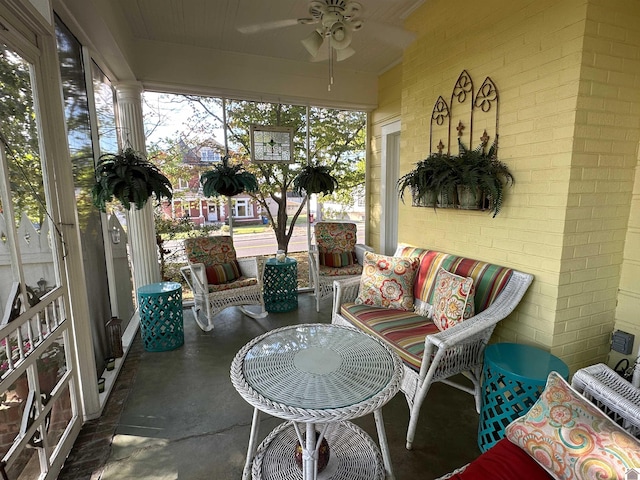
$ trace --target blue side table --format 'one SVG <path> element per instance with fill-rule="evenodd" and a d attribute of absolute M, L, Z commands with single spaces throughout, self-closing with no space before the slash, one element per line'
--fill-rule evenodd
<path fill-rule="evenodd" d="M 285 262 L 279 262 L 274 258 L 269 258 L 265 263 L 263 282 L 265 309 L 269 312 L 287 312 L 298 308 L 297 276 L 297 261 L 293 258 L 286 257 Z"/>
<path fill-rule="evenodd" d="M 184 344 L 184 334 L 181 284 L 176 282 L 161 282 L 138 287 L 138 300 L 142 340 L 145 350 L 153 352 L 172 350 Z"/>
<path fill-rule="evenodd" d="M 485 350 L 482 387 L 482 404 L 478 432 L 478 446 L 483 453 L 504 437 L 504 429 L 509 423 L 528 412 L 538 398 L 545 386 L 548 375 L 551 371 L 555 371 L 568 380 L 569 372 L 568 366 L 556 356 L 533 346 L 511 343 L 500 343 L 487 346 Z"/>

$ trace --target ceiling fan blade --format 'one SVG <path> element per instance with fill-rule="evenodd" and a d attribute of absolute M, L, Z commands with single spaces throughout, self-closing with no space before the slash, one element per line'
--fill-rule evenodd
<path fill-rule="evenodd" d="M 276 29 L 283 28 L 296 25 L 300 23 L 307 23 L 302 21 L 305 21 L 309 19 L 284 19 L 278 20 L 257 24 L 241 26 L 237 26 L 237 31 L 244 34 L 253 34 Z"/>

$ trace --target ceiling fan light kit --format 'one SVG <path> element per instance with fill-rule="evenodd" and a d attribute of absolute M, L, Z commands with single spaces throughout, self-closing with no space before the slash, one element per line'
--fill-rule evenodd
<path fill-rule="evenodd" d="M 353 32 L 361 28 L 364 23 L 355 17 L 362 11 L 362 5 L 358 2 L 346 0 L 315 0 L 310 2 L 309 7 L 310 18 L 302 18 L 297 21 L 304 24 L 317 23 L 323 25 L 301 41 L 303 45 L 313 58 L 317 55 L 325 39 L 328 39 L 329 61 L 329 80 L 328 91 L 334 83 L 333 72 L 333 60 L 342 61 L 352 56 L 356 52 L 351 46 Z"/>
<path fill-rule="evenodd" d="M 319 30 L 314 30 L 304 39 L 301 42 L 311 56 L 315 57 L 317 54 L 324 40 L 324 38 Z"/>
<path fill-rule="evenodd" d="M 333 66 L 334 60 L 339 62 L 347 59 L 355 54 L 355 49 L 351 47 L 354 32 L 363 27 L 363 21 L 359 16 L 363 10 L 362 4 L 356 1 L 348 0 L 311 0 L 308 4 L 308 17 L 272 21 L 257 25 L 251 25 L 237 28 L 243 33 L 253 33 L 296 24 L 309 25 L 317 25 L 315 29 L 305 38 L 300 41 L 312 58 L 317 57 L 325 41 L 328 50 L 329 70 L 329 92 L 334 82 L 333 75 Z"/>

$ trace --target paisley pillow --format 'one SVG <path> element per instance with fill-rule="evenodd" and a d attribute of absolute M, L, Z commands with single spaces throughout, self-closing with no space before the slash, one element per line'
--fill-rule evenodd
<path fill-rule="evenodd" d="M 640 442 L 616 424 L 594 405 L 570 387 L 568 383 L 556 372 L 551 372 L 548 377 L 546 386 L 540 397 L 527 414 L 508 425 L 505 431 L 506 438 L 523 449 L 554 478 L 561 480 L 614 479 L 624 479 L 627 471 L 640 466 Z"/>
<path fill-rule="evenodd" d="M 441 332 L 469 318 L 474 315 L 473 281 L 472 277 L 462 277 L 451 273 L 440 267 L 435 278 L 435 283 L 434 302 L 432 312 L 432 320 Z"/>
<path fill-rule="evenodd" d="M 355 303 L 407 311 L 413 309 L 413 284 L 419 264 L 419 258 L 393 257 L 373 253 L 367 251 L 364 255 L 364 262 L 358 297 L 356 298 Z"/>

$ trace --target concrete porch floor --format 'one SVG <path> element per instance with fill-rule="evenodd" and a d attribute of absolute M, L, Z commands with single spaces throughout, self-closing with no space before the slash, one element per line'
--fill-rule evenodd
<path fill-rule="evenodd" d="M 236 308 L 229 308 L 217 317 L 215 330 L 203 333 L 196 324 L 190 309 L 184 309 L 185 344 L 178 349 L 166 352 L 146 352 L 138 335 L 128 355 L 101 417 L 85 424 L 59 478 L 65 480 L 179 479 L 184 480 L 217 479 L 240 479 L 245 458 L 253 410 L 240 396 L 231 384 L 228 371 L 233 358 L 239 349 L 253 338 L 275 328 L 299 323 L 330 323 L 331 300 L 326 301 L 320 313 L 315 312 L 315 300 L 312 294 L 300 294 L 298 310 L 287 313 L 273 313 L 258 321 L 245 316 Z M 472 460 L 480 454 L 477 444 L 478 417 L 472 396 L 442 384 L 436 384 L 429 393 L 422 409 L 413 450 L 405 450 L 405 437 L 409 411 L 401 391 L 382 409 L 396 480 L 436 478 Z M 261 440 L 283 420 L 263 415 L 260 431 Z M 375 423 L 371 415 L 354 421 L 376 440 Z"/>

